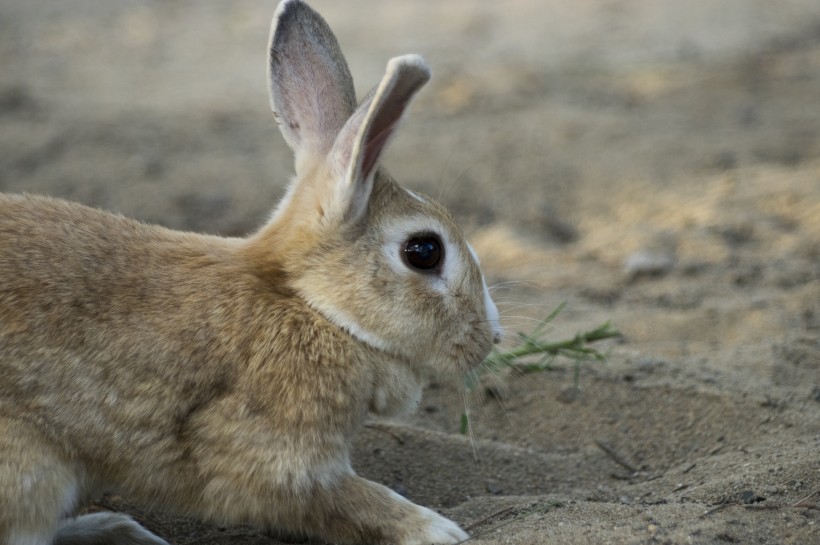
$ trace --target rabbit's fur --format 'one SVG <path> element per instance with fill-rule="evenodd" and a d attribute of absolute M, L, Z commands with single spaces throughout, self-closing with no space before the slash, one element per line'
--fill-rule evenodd
<path fill-rule="evenodd" d="M 429 69 L 417 55 L 391 59 L 381 84 L 357 108 L 350 74 L 333 35 L 319 15 L 298 0 L 284 0 L 273 18 L 270 51 L 271 105 L 296 159 L 296 177 L 269 222 L 246 240 L 171 231 L 61 200 L 36 196 L 0 195 L 0 545 L 165 544 L 122 514 L 100 513 L 71 518 L 85 500 L 114 488 L 153 507 L 227 524 L 251 524 L 322 537 L 340 543 L 454 543 L 468 536 L 452 522 L 354 474 L 349 461 L 350 440 L 369 412 L 393 415 L 417 404 L 423 375 L 430 370 L 457 375 L 480 363 L 499 334 L 498 317 L 475 257 L 445 208 L 398 186 L 377 162 L 415 92 L 429 79 Z M 402 256 L 407 239 L 419 234 L 437 236 L 443 249 L 442 265 L 431 271 L 414 270 Z"/>

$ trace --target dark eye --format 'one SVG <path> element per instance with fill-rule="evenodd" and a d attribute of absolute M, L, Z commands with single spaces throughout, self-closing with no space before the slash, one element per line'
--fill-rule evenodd
<path fill-rule="evenodd" d="M 442 245 L 438 237 L 431 235 L 422 235 L 411 238 L 405 243 L 404 250 L 404 256 L 407 262 L 412 268 L 423 271 L 429 271 L 437 268 L 441 261 L 443 253 Z"/>

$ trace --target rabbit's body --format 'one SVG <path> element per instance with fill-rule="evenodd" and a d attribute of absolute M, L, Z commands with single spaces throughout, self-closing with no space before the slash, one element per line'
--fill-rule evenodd
<path fill-rule="evenodd" d="M 0 417 L 26 424 L 82 475 L 90 465 L 99 485 L 123 489 L 154 504 L 187 505 L 197 513 L 209 507 L 193 505 L 197 498 L 224 497 L 213 516 L 251 520 L 248 498 L 258 478 L 267 473 L 281 481 L 284 495 L 326 473 L 329 480 L 350 469 L 346 456 L 349 439 L 370 408 L 389 413 L 414 399 L 419 386 L 410 365 L 360 343 L 312 309 L 285 286 L 254 275 L 237 255 L 248 247 L 242 240 L 183 233 L 149 225 L 73 203 L 42 197 L 1 195 L 0 204 L 0 342 Z M 237 468 L 232 478 L 223 483 L 225 468 Z M 73 484 L 80 492 L 95 482 Z M 0 512 L 14 510 L 0 503 Z"/>
<path fill-rule="evenodd" d="M 452 218 L 439 204 L 401 189 L 376 162 L 413 94 L 430 75 L 417 56 L 392 60 L 381 86 L 356 109 L 346 66 L 324 21 L 298 0 L 286 0 L 276 13 L 271 40 L 272 105 L 297 156 L 297 178 L 269 223 L 248 239 L 224 238 L 168 230 L 76 204 L 45 197 L 0 195 L 0 545 L 158 544 L 165 543 L 119 514 L 97 514 L 67 519 L 89 496 L 116 489 L 147 505 L 230 524 L 248 523 L 315 535 L 347 543 L 453 543 L 467 536 L 454 523 L 354 474 L 348 457 L 350 441 L 369 411 L 389 415 L 417 404 L 422 374 L 432 370 L 460 373 L 481 362 L 498 332 L 497 315 L 476 262 Z M 310 88 L 323 89 L 322 102 L 315 104 Z M 316 70 L 297 69 L 302 61 Z"/>
<path fill-rule="evenodd" d="M 246 241 L 171 231 L 72 203 L 44 197 L 4 195 L 0 197 L 0 375 L 0 459 L 18 451 L 21 464 L 33 461 L 32 474 L 62 488 L 49 520 L 70 512 L 82 501 L 102 491 L 120 490 L 150 505 L 217 520 L 309 530 L 314 523 L 304 515 L 317 487 L 336 482 L 351 472 L 347 453 L 350 439 L 369 409 L 390 414 L 412 403 L 418 394 L 417 372 L 406 362 L 359 342 L 304 303 L 270 270 L 257 277 L 240 257 L 250 246 Z M 37 490 L 20 488 L 11 498 L 0 495 L 0 531 L 4 515 L 28 516 L 30 506 L 20 500 Z"/>

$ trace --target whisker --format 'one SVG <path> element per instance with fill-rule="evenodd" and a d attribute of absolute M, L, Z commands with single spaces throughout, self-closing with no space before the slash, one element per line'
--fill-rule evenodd
<path fill-rule="evenodd" d="M 534 322 L 541 323 L 544 321 L 543 318 L 537 318 L 532 316 L 518 315 L 504 315 L 499 312 L 499 316 L 503 318 L 503 322 L 506 324 L 513 320 L 521 320 L 525 322 Z M 484 323 L 492 321 L 486 318 L 476 318 L 472 321 L 475 323 Z M 511 308 L 506 311 L 508 312 L 512 312 L 518 309 Z"/>
<path fill-rule="evenodd" d="M 520 320 L 523 322 L 530 322 L 534 321 L 539 323 L 542 321 L 537 318 L 529 317 L 527 316 L 515 315 L 502 316 L 502 321 L 505 326 L 516 320 Z M 484 318 L 477 318 L 472 321 L 476 324 L 493 322 L 492 320 Z"/>
<path fill-rule="evenodd" d="M 540 323 L 544 321 L 544 319 L 541 315 L 535 316 L 532 315 L 527 308 L 517 307 L 512 307 L 499 312 L 499 315 L 502 320 L 506 322 L 511 320 L 520 319 L 527 322 L 535 321 Z M 524 312 L 524 314 L 513 314 L 514 312 L 520 310 Z"/>
<path fill-rule="evenodd" d="M 517 280 L 512 280 L 496 283 L 488 287 L 488 291 L 492 292 L 498 289 L 504 288 L 517 287 L 522 286 L 520 287 L 538 288 L 538 286 L 532 282 L 523 281 Z"/>
<path fill-rule="evenodd" d="M 538 308 L 542 310 L 546 307 L 542 302 L 529 302 L 517 300 L 497 300 L 493 299 L 497 307 L 504 307 L 508 310 L 513 307 L 528 308 Z"/>
<path fill-rule="evenodd" d="M 436 198 L 436 201 L 441 202 L 442 195 L 444 187 L 449 183 L 445 181 L 445 175 L 447 171 L 453 156 L 455 153 L 455 148 L 451 148 L 449 153 L 446 158 L 443 166 L 442 167 L 437 181 L 438 191 Z"/>
<path fill-rule="evenodd" d="M 505 324 L 519 319 L 523 323 L 534 323 L 539 324 L 543 323 L 543 318 L 535 318 L 530 316 L 518 315 L 503 315 L 503 321 Z M 548 327 L 556 327 L 552 324 L 547 324 Z"/>
<path fill-rule="evenodd" d="M 464 406 L 464 416 L 466 419 L 468 434 L 475 461 L 481 465 L 483 465 L 483 460 L 482 460 L 477 447 L 473 431 L 469 408 L 467 398 L 467 389 L 466 384 L 462 381 L 462 386 L 460 390 Z M 469 372 L 471 380 L 478 380 L 478 375 L 474 369 Z"/>

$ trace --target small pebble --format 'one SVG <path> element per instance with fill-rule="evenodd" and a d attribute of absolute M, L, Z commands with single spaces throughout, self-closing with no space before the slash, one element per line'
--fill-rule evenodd
<path fill-rule="evenodd" d="M 674 257 L 670 253 L 658 251 L 640 250 L 628 256 L 624 262 L 624 268 L 626 273 L 630 278 L 634 278 L 638 276 L 659 276 L 668 273 L 674 266 Z"/>
<path fill-rule="evenodd" d="M 740 493 L 739 498 L 742 503 L 747 504 L 751 504 L 760 502 L 765 501 L 766 498 L 760 496 L 753 491 L 749 490 L 748 491 L 744 491 Z"/>
<path fill-rule="evenodd" d="M 500 495 L 503 491 L 499 485 L 493 480 L 488 480 L 486 484 L 486 489 L 488 493 L 495 495 Z"/>

